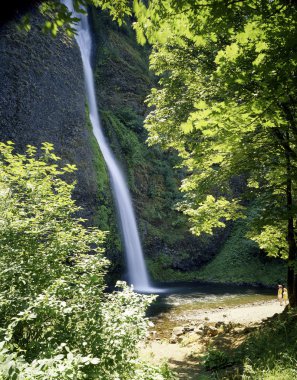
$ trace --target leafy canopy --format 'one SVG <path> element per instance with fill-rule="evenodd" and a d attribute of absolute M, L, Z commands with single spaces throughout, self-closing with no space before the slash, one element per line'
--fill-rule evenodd
<path fill-rule="evenodd" d="M 153 46 L 150 62 L 151 67 L 159 77 L 159 86 L 153 89 L 147 100 L 151 110 L 146 120 L 149 144 L 160 144 L 166 149 L 172 148 L 178 151 L 188 172 L 181 188 L 185 195 L 179 208 L 189 216 L 193 224 L 192 232 L 196 234 L 203 232 L 212 233 L 215 228 L 225 226 L 227 220 L 243 217 L 244 205 L 249 200 L 257 201 L 259 212 L 253 223 L 250 236 L 273 255 L 285 254 L 286 225 L 288 218 L 296 214 L 295 200 L 289 210 L 286 205 L 287 180 L 291 181 L 293 194 L 296 187 L 296 121 L 297 9 L 290 1 L 247 1 L 203 0 L 199 1 L 151 0 L 147 6 L 141 0 L 135 0 L 134 7 L 137 19 L 134 25 L 140 43 L 144 43 L 147 39 Z M 242 184 L 240 193 L 232 184 L 236 178 Z M 271 231 L 277 229 L 282 235 L 273 235 Z M 243 201 L 243 188 L 248 198 Z M 273 237 L 274 244 L 266 244 Z"/>
<path fill-rule="evenodd" d="M 69 36 L 73 36 L 75 32 L 74 24 L 80 20 L 73 14 L 69 10 L 66 5 L 58 0 L 45 0 L 40 3 L 39 10 L 45 18 L 43 29 L 43 31 L 51 33 L 55 37 L 59 29 L 64 29 Z M 95 6 L 108 11 L 113 20 L 117 21 L 121 25 L 125 17 L 131 15 L 130 0 L 119 0 L 115 1 L 111 0 L 73 0 L 73 6 L 76 13 L 86 13 L 87 6 Z M 31 28 L 30 14 L 26 14 L 21 21 L 20 26 L 28 32 Z"/>

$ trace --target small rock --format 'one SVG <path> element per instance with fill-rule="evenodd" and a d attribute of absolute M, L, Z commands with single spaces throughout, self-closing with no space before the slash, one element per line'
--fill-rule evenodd
<path fill-rule="evenodd" d="M 232 330 L 237 334 L 240 334 L 244 332 L 245 329 L 241 327 L 236 327 Z"/>
<path fill-rule="evenodd" d="M 217 328 L 212 326 L 208 326 L 207 333 L 207 334 L 211 336 L 215 336 L 218 335 L 218 330 Z"/>
<path fill-rule="evenodd" d="M 223 314 L 223 317 L 227 317 L 227 315 L 225 314 Z"/>
<path fill-rule="evenodd" d="M 209 317 L 207 317 L 203 318 L 207 321 L 209 320 Z"/>
<path fill-rule="evenodd" d="M 190 325 L 192 326 L 185 326 L 185 332 L 189 332 L 194 331 L 195 327 L 196 326 Z"/>
<path fill-rule="evenodd" d="M 203 335 L 204 331 L 204 326 L 205 325 L 202 324 L 198 325 L 196 328 L 195 326 L 194 333 L 201 335 Z"/>
<path fill-rule="evenodd" d="M 246 334 L 247 334 L 253 331 L 255 329 L 252 327 L 248 326 L 244 328 L 243 333 Z"/>
<path fill-rule="evenodd" d="M 185 332 L 185 328 L 182 326 L 177 326 L 179 327 L 175 327 L 172 331 L 172 335 L 179 336 L 184 334 Z"/>
<path fill-rule="evenodd" d="M 177 342 L 177 337 L 178 336 L 172 335 L 169 340 L 169 343 L 172 344 L 176 344 Z"/>
<path fill-rule="evenodd" d="M 222 321 L 218 321 L 215 325 L 216 328 L 218 328 L 225 325 L 226 324 Z"/>
<path fill-rule="evenodd" d="M 195 333 L 192 332 L 188 334 L 184 337 L 183 338 L 181 342 L 183 346 L 186 346 L 190 344 L 195 343 L 198 341 L 199 341 L 199 336 Z"/>

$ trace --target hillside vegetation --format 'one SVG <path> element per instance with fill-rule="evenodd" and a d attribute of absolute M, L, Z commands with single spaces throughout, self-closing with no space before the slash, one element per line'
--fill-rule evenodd
<path fill-rule="evenodd" d="M 260 251 L 253 245 L 246 244 L 245 235 L 237 233 L 236 224 L 223 230 L 217 229 L 213 235 L 202 234 L 199 238 L 194 236 L 189 232 L 190 226 L 185 216 L 176 210 L 176 205 L 183 198 L 178 189 L 186 171 L 179 167 L 181 162 L 174 149 L 164 154 L 160 146 L 148 147 L 146 143 L 147 133 L 143 128 L 144 118 L 148 111 L 144 103 L 150 87 L 156 84 L 156 78 L 148 69 L 148 56 L 151 50 L 148 46 L 142 47 L 137 44 L 134 31 L 130 28 L 130 23 L 120 27 L 111 21 L 107 14 L 92 9 L 92 21 L 97 50 L 94 55 L 97 95 L 103 126 L 112 148 L 125 171 L 132 194 L 139 224 L 139 228 L 150 272 L 155 281 L 187 280 L 191 281 L 200 279 L 214 281 L 258 283 L 273 285 L 284 274 L 278 261 L 268 260 L 261 254 L 261 268 L 259 273 L 247 269 L 246 262 L 259 257 Z M 227 275 L 225 269 L 216 265 L 211 271 L 199 270 L 223 249 L 223 255 L 221 260 L 225 262 L 225 255 L 229 255 L 232 262 L 235 251 L 239 250 L 243 255 L 237 255 L 237 262 L 241 269 L 240 275 L 236 266 L 233 274 Z M 233 233 L 237 242 L 237 247 L 230 251 L 230 244 L 225 245 L 228 239 L 232 239 Z M 271 270 L 263 282 L 261 274 L 266 266 Z"/>

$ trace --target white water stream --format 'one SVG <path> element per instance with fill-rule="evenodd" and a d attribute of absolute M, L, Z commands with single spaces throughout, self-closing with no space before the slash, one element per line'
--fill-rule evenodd
<path fill-rule="evenodd" d="M 151 292 L 155 290 L 150 284 L 145 264 L 140 240 L 131 199 L 126 181 L 103 133 L 97 107 L 93 72 L 91 64 L 92 41 L 90 29 L 87 15 L 75 15 L 81 20 L 76 27 L 77 31 L 76 39 L 79 46 L 83 63 L 84 72 L 90 119 L 93 127 L 93 131 L 109 171 L 111 185 L 119 217 L 125 249 L 128 271 L 128 279 L 136 291 Z M 71 0 L 67 0 L 63 3 L 74 13 Z"/>

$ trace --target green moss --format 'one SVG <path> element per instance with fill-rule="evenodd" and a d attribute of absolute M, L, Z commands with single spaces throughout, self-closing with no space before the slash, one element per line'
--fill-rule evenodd
<path fill-rule="evenodd" d="M 257 244 L 246 238 L 249 223 L 255 210 L 251 207 L 249 213 L 249 217 L 244 220 L 237 221 L 234 225 L 229 238 L 226 242 L 217 256 L 209 263 L 199 270 L 183 272 L 183 271 L 172 270 L 170 261 L 164 259 L 161 254 L 157 260 L 148 262 L 152 275 L 156 280 L 165 281 L 179 280 L 182 281 L 195 281 L 199 280 L 218 283 L 248 283 L 261 284 L 267 286 L 274 286 L 278 283 L 284 283 L 286 278 L 286 266 L 283 261 L 265 257 L 264 253 L 259 252 Z"/>
<path fill-rule="evenodd" d="M 248 218 L 244 220 L 240 220 L 235 223 L 230 237 L 224 245 L 221 251 L 214 259 L 214 260 L 199 271 L 199 279 L 220 282 L 234 282 L 239 283 L 243 282 L 248 283 L 260 283 L 264 285 L 273 285 L 284 282 L 286 277 L 286 265 L 282 261 L 266 257 L 264 253 L 261 253 L 256 243 L 246 237 L 254 212 L 256 211 L 255 206 L 251 206 L 249 211 Z"/>
<path fill-rule="evenodd" d="M 177 159 L 169 155 L 158 157 L 160 153 L 156 150 L 151 150 L 146 146 L 141 138 L 142 119 L 131 109 L 124 108 L 123 110 L 118 110 L 117 114 L 105 110 L 101 112 L 101 117 L 110 145 L 118 160 L 124 169 L 128 182 L 129 189 L 132 193 L 137 213 L 140 230 L 146 247 L 158 240 L 169 246 L 173 246 L 179 241 L 184 239 L 188 227 L 186 218 L 182 215 L 175 211 L 174 206 L 180 196 L 178 188 L 179 182 L 172 168 Z"/>
<path fill-rule="evenodd" d="M 134 33 L 128 22 L 124 28 L 120 28 L 102 13 L 99 15 L 93 11 L 93 27 L 98 47 L 95 62 L 95 79 L 97 90 L 97 95 L 103 127 L 112 149 L 124 170 L 132 196 L 137 216 L 141 238 L 144 244 L 145 252 L 151 255 L 156 251 L 155 246 L 168 246 L 178 252 L 175 245 L 184 239 L 187 229 L 187 221 L 185 217 L 174 210 L 175 204 L 180 197 L 179 189 L 180 173 L 172 168 L 179 162 L 175 153 L 164 154 L 159 148 L 148 148 L 145 142 L 146 138 L 146 132 L 143 127 L 145 112 L 144 101 L 154 80 L 148 69 L 148 49 L 139 46 L 136 41 Z"/>
<path fill-rule="evenodd" d="M 170 263 L 169 267 L 165 265 L 162 259 L 159 255 L 153 259 L 147 259 L 147 264 L 148 268 L 153 280 L 159 282 L 159 281 L 164 282 L 174 282 L 172 281 L 188 282 L 197 281 L 201 279 L 202 280 L 208 281 L 208 279 L 204 279 L 199 276 L 200 275 L 199 271 L 183 271 L 172 268 Z M 222 281 L 224 283 L 228 281 Z"/>
<path fill-rule="evenodd" d="M 116 220 L 116 212 L 113 205 L 113 200 L 111 192 L 108 171 L 104 159 L 92 130 L 92 126 L 89 119 L 88 110 L 86 107 L 86 115 L 88 136 L 93 154 L 92 156 L 94 168 L 94 172 L 97 173 L 96 179 L 97 187 L 97 204 L 96 211 L 97 211 L 93 217 L 92 224 L 105 231 L 109 231 L 105 245 L 107 255 L 111 261 L 111 272 L 116 278 L 122 270 L 123 262 L 122 251 L 122 247 Z"/>
<path fill-rule="evenodd" d="M 109 111 L 101 111 L 101 118 L 106 131 L 106 134 L 110 142 L 111 149 L 115 154 L 119 162 L 123 163 L 129 183 L 129 187 L 132 192 L 137 192 L 137 188 L 135 184 L 135 178 L 134 173 L 138 168 L 140 166 L 145 166 L 145 159 L 143 155 L 143 146 L 140 142 L 136 134 L 125 126 L 116 115 Z"/>
<path fill-rule="evenodd" d="M 92 151 L 92 155 L 94 170 L 96 174 L 96 180 L 98 192 L 98 207 L 97 212 L 94 218 L 93 223 L 101 229 L 104 230 L 109 230 L 109 225 L 108 221 L 111 213 L 110 206 L 106 204 L 106 200 L 110 201 L 110 197 L 109 180 L 107 170 L 102 154 L 100 150 L 96 139 L 93 133 L 92 126 L 89 117 L 88 109 L 86 107 L 86 112 L 87 128 L 89 140 Z"/>

